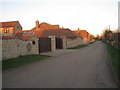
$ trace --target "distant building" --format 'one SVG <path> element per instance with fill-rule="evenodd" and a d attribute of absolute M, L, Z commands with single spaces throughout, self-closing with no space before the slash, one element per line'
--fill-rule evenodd
<path fill-rule="evenodd" d="M 84 43 L 88 43 L 90 40 L 91 35 L 85 30 L 80 30 L 78 27 L 78 30 L 74 30 L 73 32 L 75 33 L 77 37 L 82 37 L 84 39 Z"/>
<path fill-rule="evenodd" d="M 22 27 L 19 22 L 20 21 L 9 21 L 7 22 L 0 22 L 0 34 L 2 34 L 2 36 L 14 36 L 18 31 L 22 31 Z"/>

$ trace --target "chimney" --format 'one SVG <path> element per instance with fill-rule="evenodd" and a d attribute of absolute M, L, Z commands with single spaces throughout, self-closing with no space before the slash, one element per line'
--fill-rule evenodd
<path fill-rule="evenodd" d="M 36 24 L 36 30 L 39 29 L 39 21 L 37 19 Z"/>

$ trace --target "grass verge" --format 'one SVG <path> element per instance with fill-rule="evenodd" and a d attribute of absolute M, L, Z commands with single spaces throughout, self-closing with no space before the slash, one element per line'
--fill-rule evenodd
<path fill-rule="evenodd" d="M 79 49 L 87 46 L 89 45 L 84 44 L 83 45 L 79 45 L 75 47 L 67 48 L 68 49 Z"/>
<path fill-rule="evenodd" d="M 96 41 L 92 42 L 89 42 L 89 44 L 92 44 Z"/>
<path fill-rule="evenodd" d="M 47 58 L 51 56 L 43 55 L 24 55 L 26 56 L 21 56 L 16 58 L 8 59 L 4 61 L 2 61 L 2 69 L 4 70 L 17 67 L 24 65 L 28 63 L 29 63 L 42 60 Z"/>
<path fill-rule="evenodd" d="M 118 76 L 119 81 L 120 79 L 120 66 L 119 68 L 120 64 L 120 61 L 119 63 L 118 58 L 120 54 L 120 50 L 113 46 L 108 43 L 107 44 L 106 43 L 107 47 L 109 53 L 111 57 L 112 63 L 113 68 L 115 72 Z"/>

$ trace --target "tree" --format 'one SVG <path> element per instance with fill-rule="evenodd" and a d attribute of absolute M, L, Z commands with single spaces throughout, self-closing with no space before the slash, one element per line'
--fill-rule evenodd
<path fill-rule="evenodd" d="M 110 40 L 114 39 L 113 38 L 113 32 L 110 30 L 106 28 L 103 32 L 103 36 L 102 34 L 103 39 Z"/>

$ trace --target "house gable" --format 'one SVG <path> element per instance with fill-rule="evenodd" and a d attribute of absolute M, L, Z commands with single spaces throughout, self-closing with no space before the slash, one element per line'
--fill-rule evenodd
<path fill-rule="evenodd" d="M 2 34 L 2 36 L 14 36 L 16 32 L 22 30 L 22 26 L 20 25 L 19 21 L 9 21 L 7 22 L 0 22 L 0 34 Z"/>

